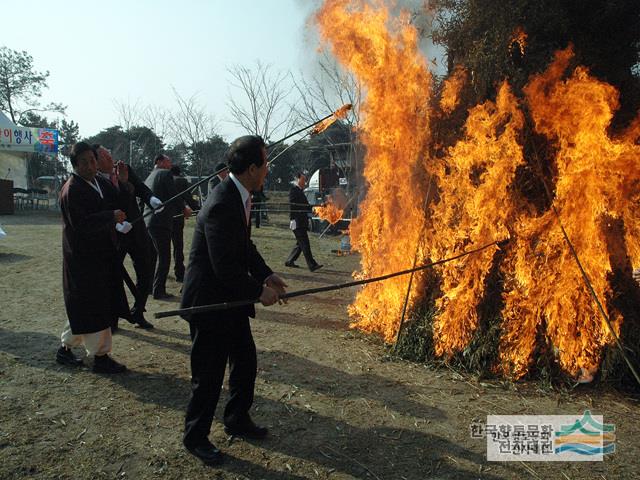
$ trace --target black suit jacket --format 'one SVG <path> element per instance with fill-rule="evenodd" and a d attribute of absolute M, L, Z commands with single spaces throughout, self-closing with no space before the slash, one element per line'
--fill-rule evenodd
<path fill-rule="evenodd" d="M 245 211 L 240 193 L 229 176 L 210 195 L 197 216 L 189 262 L 185 275 L 181 308 L 231 301 L 257 299 L 262 292 L 262 285 L 266 278 L 273 273 L 264 261 L 250 238 L 250 228 L 246 223 Z M 217 312 L 195 315 L 185 319 L 194 322 L 216 322 L 214 317 L 225 318 L 255 316 L 254 305 Z"/>
<path fill-rule="evenodd" d="M 290 214 L 290 219 L 296 221 L 296 229 L 301 228 L 307 230 L 309 225 L 308 214 L 312 212 L 312 208 L 307 199 L 302 189 L 295 185 L 291 187 L 289 192 Z"/>
<path fill-rule="evenodd" d="M 137 198 L 140 199 L 140 203 L 144 208 L 144 205 L 150 206 L 150 198 L 154 195 L 150 189 L 135 173 L 131 166 L 127 165 L 129 177 L 127 183 L 120 183 L 121 188 L 126 189 L 130 194 L 130 199 L 124 210 L 127 216 L 127 220 L 130 222 L 140 217 L 142 213 Z M 127 234 L 126 241 L 135 242 L 141 245 L 146 245 L 148 236 L 144 222 L 138 222 L 133 225 L 132 231 Z"/>
<path fill-rule="evenodd" d="M 164 202 L 178 193 L 176 189 L 172 173 L 167 169 L 154 168 L 145 181 L 145 185 L 152 191 L 154 196 Z M 145 205 L 144 212 L 146 216 L 145 221 L 147 228 L 152 229 L 154 228 L 171 230 L 173 223 L 173 217 L 177 212 L 175 202 L 166 205 L 163 211 L 157 214 L 151 213 L 151 209 L 149 205 Z"/>
<path fill-rule="evenodd" d="M 176 201 L 176 206 L 177 214 L 182 213 L 184 209 L 185 205 L 187 205 L 193 210 L 198 210 L 199 206 L 197 202 L 193 198 L 193 189 L 185 193 L 180 197 Z M 174 177 L 174 181 L 177 193 L 181 192 L 185 190 L 189 187 L 189 183 L 187 179 L 181 176 Z"/>

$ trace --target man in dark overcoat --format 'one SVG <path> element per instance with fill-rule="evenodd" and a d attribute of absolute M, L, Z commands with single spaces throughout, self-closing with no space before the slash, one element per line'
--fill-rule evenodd
<path fill-rule="evenodd" d="M 274 304 L 285 291 L 286 283 L 266 265 L 250 238 L 250 190 L 259 190 L 267 173 L 266 151 L 263 139 L 256 136 L 245 136 L 233 141 L 226 156 L 231 175 L 214 188 L 197 216 L 189 262 L 186 272 L 182 300 L 182 308 L 229 301 L 258 299 L 266 306 Z M 190 335 L 192 340 L 191 361 L 191 377 L 192 394 L 187 409 L 183 442 L 188 451 L 210 466 L 222 461 L 222 454 L 208 439 L 225 372 L 227 361 L 230 367 L 229 382 L 229 399 L 224 410 L 223 420 L 227 434 L 259 439 L 267 436 L 267 429 L 254 424 L 248 412 L 253 402 L 257 364 L 256 349 L 248 319 L 256 314 L 252 304 L 248 306 L 189 316 Z"/>
<path fill-rule="evenodd" d="M 60 201 L 63 223 L 63 292 L 68 321 L 61 335 L 61 345 L 56 356 L 58 363 L 69 365 L 79 365 L 83 362 L 72 353 L 71 347 L 83 344 L 89 356 L 94 356 L 93 371 L 99 373 L 117 373 L 125 371 L 126 367 L 109 357 L 112 341 L 110 326 L 114 317 L 128 315 L 128 307 L 120 267 L 120 261 L 116 246 L 116 226 L 122 226 L 126 216 L 121 209 L 110 209 L 105 201 L 103 191 L 109 186 L 104 180 L 96 178 L 97 168 L 93 147 L 85 142 L 78 142 L 72 149 L 70 157 L 74 172 L 61 190 Z"/>

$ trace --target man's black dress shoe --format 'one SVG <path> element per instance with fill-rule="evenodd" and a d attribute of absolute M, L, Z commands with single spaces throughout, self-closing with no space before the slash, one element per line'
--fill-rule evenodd
<path fill-rule="evenodd" d="M 254 424 L 252 420 L 248 420 L 248 421 L 238 425 L 225 425 L 224 430 L 227 435 L 237 436 L 250 439 L 262 439 L 266 437 L 268 433 L 268 429 Z"/>
<path fill-rule="evenodd" d="M 193 455 L 201 460 L 204 464 L 209 466 L 221 464 L 223 460 L 223 453 L 212 444 L 208 442 L 207 444 L 192 446 L 185 445 L 185 448 Z"/>
<path fill-rule="evenodd" d="M 293 262 L 285 262 L 285 266 L 291 268 L 298 268 L 300 267 Z"/>
<path fill-rule="evenodd" d="M 320 264 L 316 264 L 311 267 L 308 269 L 312 272 L 313 272 L 323 267 L 324 266 Z"/>
<path fill-rule="evenodd" d="M 70 366 L 77 367 L 83 365 L 83 360 L 75 356 L 71 350 L 63 346 L 61 346 L 58 350 L 56 354 L 56 362 L 60 364 Z"/>
<path fill-rule="evenodd" d="M 154 328 L 154 325 L 147 321 L 142 314 L 140 314 L 133 317 L 135 324 L 140 328 L 149 330 Z"/>
<path fill-rule="evenodd" d="M 96 373 L 113 374 L 122 373 L 127 370 L 126 366 L 119 363 L 114 360 L 108 355 L 96 355 L 94 358 L 93 372 Z"/>

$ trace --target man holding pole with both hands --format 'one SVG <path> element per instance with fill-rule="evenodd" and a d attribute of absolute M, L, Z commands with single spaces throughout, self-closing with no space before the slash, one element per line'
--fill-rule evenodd
<path fill-rule="evenodd" d="M 274 305 L 285 292 L 286 283 L 268 267 L 250 238 L 251 191 L 260 191 L 267 173 L 265 142 L 259 136 L 245 136 L 234 140 L 227 154 L 227 164 L 231 173 L 211 192 L 197 217 L 188 267 L 186 271 L 181 306 L 185 308 L 221 302 L 258 298 L 264 306 Z M 223 381 L 227 360 L 230 366 L 229 385 L 230 398 L 224 410 L 223 420 L 226 434 L 256 439 L 263 439 L 268 433 L 266 428 L 256 425 L 248 413 L 253 402 L 257 363 L 256 349 L 248 318 L 256 316 L 253 305 L 241 307 L 215 312 L 185 316 L 189 323 L 192 346 L 191 354 L 192 394 L 187 409 L 183 442 L 188 451 L 208 465 L 215 465 L 222 461 L 222 454 L 208 439 Z"/>

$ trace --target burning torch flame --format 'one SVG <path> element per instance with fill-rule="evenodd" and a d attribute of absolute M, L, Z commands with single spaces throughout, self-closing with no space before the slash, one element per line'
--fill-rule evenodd
<path fill-rule="evenodd" d="M 343 210 L 338 208 L 337 206 L 330 202 L 326 204 L 327 205 L 314 207 L 314 212 L 320 219 L 328 221 L 332 226 L 342 219 Z"/>
<path fill-rule="evenodd" d="M 335 111 L 332 116 L 315 126 L 311 132 L 312 135 L 316 135 L 323 132 L 339 119 L 344 119 L 348 111 L 352 110 L 352 104 L 347 103 Z"/>

